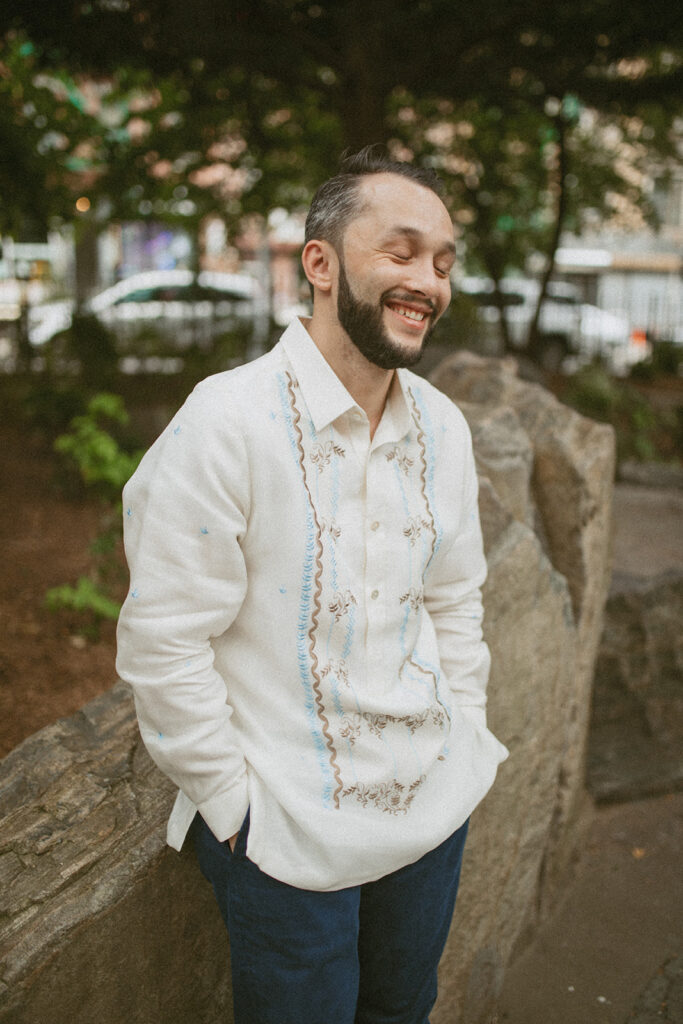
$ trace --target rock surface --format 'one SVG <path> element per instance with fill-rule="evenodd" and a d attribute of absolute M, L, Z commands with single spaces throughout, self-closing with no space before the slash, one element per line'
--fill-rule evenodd
<path fill-rule="evenodd" d="M 681 756 L 683 735 L 683 572 L 673 570 L 651 580 L 620 575 L 607 602 L 604 633 L 596 665 L 588 778 L 589 791 L 599 801 L 634 799 L 683 788 L 683 760 Z"/>
<path fill-rule="evenodd" d="M 9 1024 L 122 1024 L 166 1024 L 171 1021 L 187 1024 L 228 1019 L 229 990 L 225 966 L 228 946 L 209 891 L 191 856 L 173 854 L 165 845 L 165 823 L 174 793 L 172 785 L 154 767 L 140 742 L 129 688 L 121 682 L 76 715 L 47 727 L 25 741 L 0 764 L 0 879 L 0 1021 Z M 202 969 L 183 970 L 184 956 Z"/>
<path fill-rule="evenodd" d="M 436 374 L 436 384 L 462 405 L 472 427 L 481 477 L 481 508 L 489 566 L 486 588 L 486 636 L 493 653 L 489 714 L 491 727 L 512 751 L 491 793 L 474 815 L 456 918 L 441 969 L 441 994 L 432 1018 L 434 1024 L 479 1024 L 493 1008 L 511 950 L 552 904 L 579 838 L 586 805 L 583 778 L 592 671 L 609 577 L 609 527 L 614 448 L 611 430 L 580 418 L 537 386 L 518 381 L 511 364 L 462 354 L 449 359 Z M 139 741 L 128 690 L 121 684 L 76 715 L 31 737 L 0 764 L 0 876 L 5 880 L 0 926 L 0 1023 L 17 1024 L 223 1024 L 230 1020 L 227 944 L 214 901 L 190 854 L 177 855 L 164 847 L 164 826 L 173 790 L 151 764 Z"/>
<path fill-rule="evenodd" d="M 488 706 L 491 729 L 509 746 L 511 757 L 502 767 L 495 786 L 473 818 L 454 929 L 442 965 L 441 995 L 432 1019 L 437 1024 L 485 1022 L 493 1010 L 507 961 L 515 948 L 557 902 L 589 814 L 583 783 L 593 667 L 602 627 L 602 612 L 608 589 L 612 484 L 614 473 L 614 441 L 612 429 L 580 417 L 539 386 L 518 380 L 512 362 L 460 353 L 443 362 L 430 379 L 461 406 L 471 425 L 481 482 L 481 508 L 489 570 L 485 591 L 485 633 L 493 654 Z M 466 949 L 456 935 L 467 935 Z"/>

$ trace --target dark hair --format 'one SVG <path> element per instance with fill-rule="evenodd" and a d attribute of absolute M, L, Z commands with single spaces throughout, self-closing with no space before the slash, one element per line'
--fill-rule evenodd
<path fill-rule="evenodd" d="M 374 174 L 387 173 L 399 175 L 431 190 L 442 199 L 444 194 L 442 183 L 431 169 L 404 162 L 391 160 L 377 145 L 365 147 L 355 154 L 343 154 L 338 174 L 323 183 L 315 193 L 306 219 L 305 230 L 305 242 L 315 239 L 323 239 L 331 243 L 338 251 L 347 225 L 360 210 L 359 189 L 363 178 Z"/>

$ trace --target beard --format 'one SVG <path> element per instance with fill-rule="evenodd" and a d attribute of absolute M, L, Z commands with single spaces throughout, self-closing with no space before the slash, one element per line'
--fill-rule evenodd
<path fill-rule="evenodd" d="M 419 347 L 405 345 L 391 338 L 386 331 L 383 320 L 384 303 L 388 297 L 409 299 L 408 293 L 399 297 L 392 288 L 381 295 L 377 306 L 357 299 L 351 289 L 346 273 L 343 259 L 339 256 L 339 277 L 337 307 L 337 314 L 339 322 L 353 343 L 366 359 L 380 368 L 390 370 L 402 367 L 411 367 L 419 361 L 433 332 L 435 324 L 435 308 L 431 315 L 431 323 Z"/>

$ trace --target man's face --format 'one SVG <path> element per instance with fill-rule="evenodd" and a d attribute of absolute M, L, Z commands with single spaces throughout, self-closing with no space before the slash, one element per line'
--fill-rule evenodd
<path fill-rule="evenodd" d="M 339 271 L 337 287 L 337 317 L 350 339 L 369 361 L 385 369 L 414 365 L 419 359 L 436 322 L 450 302 L 449 276 L 455 253 L 453 228 L 449 215 L 439 197 L 427 188 L 395 174 L 371 175 L 361 183 L 361 210 L 346 229 L 339 254 Z"/>

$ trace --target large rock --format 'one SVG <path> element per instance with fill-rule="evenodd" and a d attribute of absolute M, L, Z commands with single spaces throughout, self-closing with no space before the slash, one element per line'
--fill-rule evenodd
<path fill-rule="evenodd" d="M 121 683 L 74 716 L 43 729 L 18 747 L 0 764 L 0 879 L 0 1022 L 11 1024 L 205 1024 L 229 1020 L 230 995 L 226 969 L 227 943 L 210 891 L 189 854 L 178 856 L 165 846 L 165 822 L 172 801 L 173 787 L 154 767 L 140 742 L 129 688 Z"/>
<path fill-rule="evenodd" d="M 512 951 L 555 899 L 580 833 L 577 827 L 586 806 L 583 779 L 591 677 L 608 577 L 608 541 L 614 452 L 611 431 L 571 413 L 540 388 L 517 380 L 512 364 L 460 355 L 444 363 L 435 382 L 462 405 L 472 427 L 481 478 L 481 509 L 489 567 L 485 593 L 486 635 L 493 654 L 489 714 L 491 727 L 512 751 L 493 789 L 474 815 L 454 928 L 442 963 L 440 996 L 433 1024 L 478 1024 L 488 1018 Z M 0 1023 L 30 1024 L 226 1024 L 230 1020 L 227 945 L 217 909 L 191 855 L 166 850 L 162 834 L 173 790 L 151 764 L 138 739 L 129 691 L 121 684 L 74 716 L 31 737 L 1 764 L 0 875 L 5 881 L 0 932 Z"/>
<path fill-rule="evenodd" d="M 607 602 L 603 637 L 596 665 L 588 774 L 589 789 L 596 800 L 602 801 L 635 799 L 683 788 L 683 629 L 683 571 L 670 571 L 650 580 L 620 575 Z"/>
<path fill-rule="evenodd" d="M 485 593 L 485 631 L 493 656 L 489 695 L 489 721 L 494 732 L 509 746 L 512 757 L 502 766 L 496 785 L 474 816 L 454 928 L 442 966 L 441 996 L 434 1017 L 435 1024 L 476 1024 L 489 1018 L 508 958 L 541 917 L 555 907 L 581 840 L 590 805 L 583 787 L 593 667 L 601 633 L 603 608 L 609 586 L 611 499 L 615 459 L 613 430 L 578 416 L 541 387 L 518 380 L 513 361 L 483 359 L 465 352 L 444 361 L 431 380 L 460 405 L 471 424 L 481 482 L 481 509 L 489 569 Z"/>

